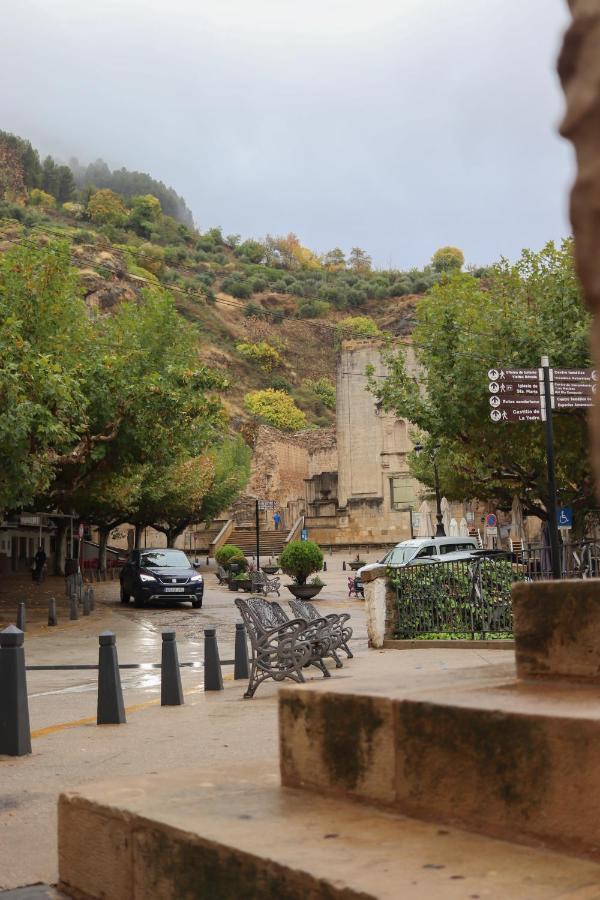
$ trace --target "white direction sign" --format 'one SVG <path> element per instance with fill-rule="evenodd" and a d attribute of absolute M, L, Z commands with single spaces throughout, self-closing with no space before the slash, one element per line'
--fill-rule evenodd
<path fill-rule="evenodd" d="M 276 509 L 277 503 L 273 500 L 258 500 L 258 509 L 261 511 L 271 510 Z"/>
<path fill-rule="evenodd" d="M 490 416 L 493 422 L 508 421 L 546 421 L 545 403 L 545 390 L 543 368 L 505 368 L 499 367 L 488 370 L 491 413 Z M 582 409 L 593 406 L 593 399 L 598 389 L 599 373 L 595 369 L 556 368 L 549 370 L 550 388 L 550 401 L 552 410 Z"/>

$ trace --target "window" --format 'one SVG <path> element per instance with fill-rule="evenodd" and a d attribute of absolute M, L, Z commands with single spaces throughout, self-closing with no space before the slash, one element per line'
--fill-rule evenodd
<path fill-rule="evenodd" d="M 420 550 L 415 558 L 419 558 L 432 556 L 436 556 L 436 549 L 434 545 L 427 545 Z"/>
<path fill-rule="evenodd" d="M 393 510 L 406 510 L 415 503 L 415 499 L 414 480 L 408 475 L 397 475 L 391 476 L 389 480 L 390 486 L 390 505 Z"/>

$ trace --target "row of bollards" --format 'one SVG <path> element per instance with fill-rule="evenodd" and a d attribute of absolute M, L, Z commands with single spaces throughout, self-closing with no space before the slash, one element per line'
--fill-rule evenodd
<path fill-rule="evenodd" d="M 78 592 L 69 592 L 69 620 L 79 620 L 79 601 L 82 606 L 82 612 L 84 616 L 89 616 L 95 608 L 95 597 L 93 588 L 90 586 L 84 589 L 81 593 L 81 600 L 78 600 Z M 20 602 L 17 609 L 16 627 L 23 632 L 27 631 L 26 618 L 26 603 Z M 58 620 L 56 599 L 53 597 L 48 600 L 48 626 L 52 627 L 57 626 Z"/>
<path fill-rule="evenodd" d="M 21 756 L 31 752 L 31 741 L 27 693 L 23 630 L 13 625 L 0 632 L 0 755 Z M 99 635 L 97 725 L 127 723 L 121 682 L 115 633 L 106 630 Z M 183 705 L 184 701 L 175 630 L 167 627 L 162 634 L 161 675 L 161 706 Z M 204 691 L 223 690 L 224 686 L 215 626 L 205 628 L 204 653 Z M 247 678 L 249 666 L 245 624 L 237 622 L 235 637 L 234 679 Z"/>

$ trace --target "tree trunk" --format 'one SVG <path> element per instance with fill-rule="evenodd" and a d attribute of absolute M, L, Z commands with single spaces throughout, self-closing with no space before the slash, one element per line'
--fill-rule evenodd
<path fill-rule="evenodd" d="M 68 519 L 61 518 L 58 522 L 55 537 L 55 544 L 54 563 L 53 570 L 55 575 L 61 576 L 65 576 L 66 543 L 68 524 Z"/>
<path fill-rule="evenodd" d="M 98 528 L 99 541 L 98 554 L 98 570 L 105 573 L 107 569 L 107 544 L 111 528 L 108 526 L 102 526 Z"/>
<path fill-rule="evenodd" d="M 145 526 L 137 524 L 135 526 L 134 545 L 134 549 L 139 549 L 141 544 L 141 539 Z"/>
<path fill-rule="evenodd" d="M 167 548 L 173 548 L 178 535 L 175 529 L 168 528 L 165 532 L 166 537 L 167 541 Z"/>

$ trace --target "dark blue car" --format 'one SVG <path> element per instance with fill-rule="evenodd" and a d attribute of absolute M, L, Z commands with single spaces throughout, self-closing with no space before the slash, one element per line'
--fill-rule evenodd
<path fill-rule="evenodd" d="M 135 607 L 141 607 L 147 602 L 189 601 L 194 608 L 201 608 L 203 599 L 204 584 L 202 575 L 196 569 L 183 551 L 175 549 L 144 548 L 133 550 L 120 575 L 121 595 L 121 603 L 127 603 L 133 597 Z"/>

